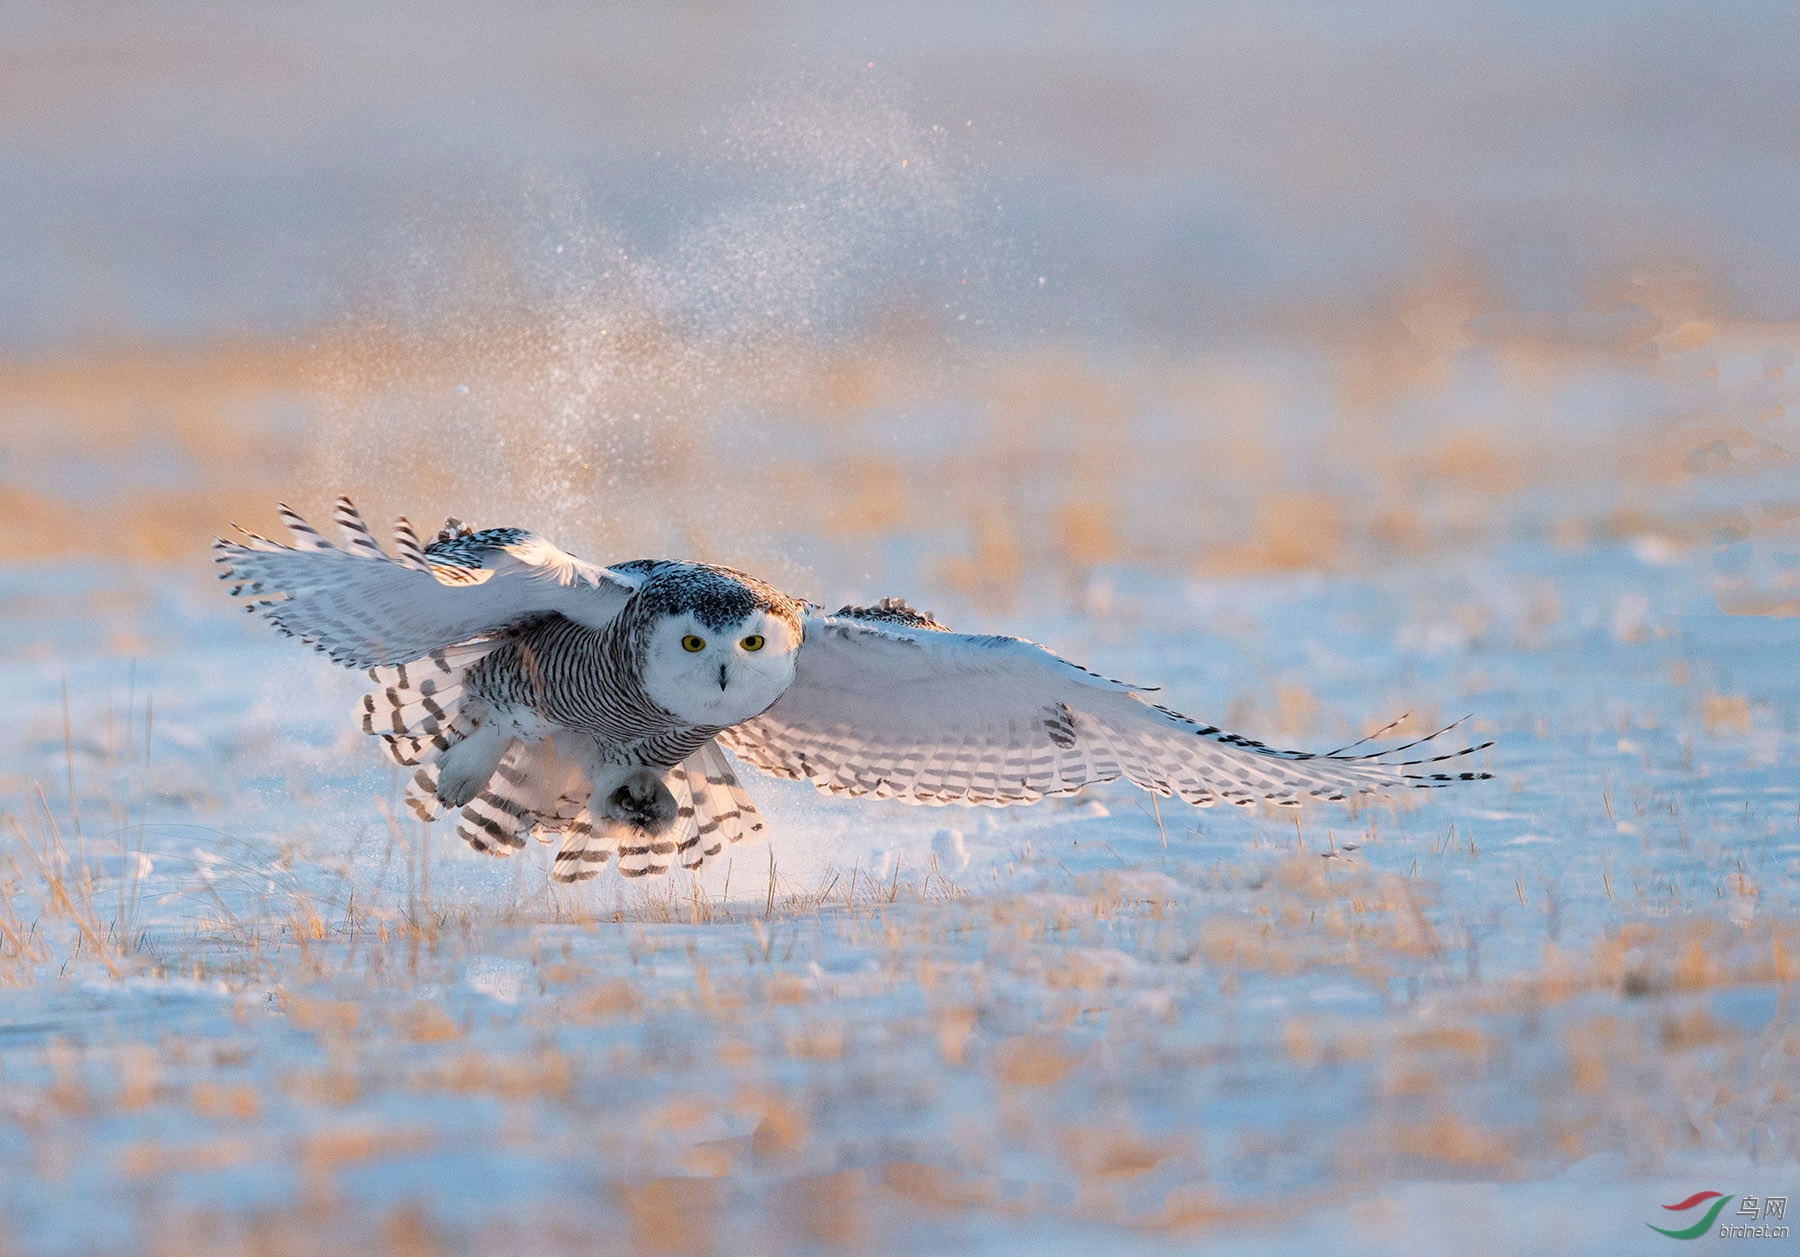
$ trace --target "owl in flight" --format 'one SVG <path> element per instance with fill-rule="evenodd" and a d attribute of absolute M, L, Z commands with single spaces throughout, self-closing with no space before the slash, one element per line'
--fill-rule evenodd
<path fill-rule="evenodd" d="M 1274 749 L 1146 701 L 1146 689 L 1100 676 L 1022 638 L 956 633 L 896 599 L 828 614 L 740 571 L 701 563 L 641 559 L 600 568 L 520 528 L 472 530 L 452 519 L 428 546 L 400 519 L 390 558 L 347 498 L 337 500 L 334 516 L 344 541 L 336 546 L 284 505 L 291 547 L 252 534 L 215 544 L 223 580 L 280 630 L 369 675 L 375 686 L 362 703 L 363 725 L 399 764 L 413 768 L 406 804 L 423 821 L 460 808 L 459 835 L 478 851 L 504 857 L 530 836 L 559 839 L 552 876 L 567 883 L 593 877 L 615 852 L 621 874 L 636 877 L 700 865 L 764 825 L 721 747 L 755 767 L 829 792 L 929 804 L 1006 806 L 1124 777 L 1143 789 L 1198 805 L 1339 799 L 1396 788 L 1428 788 L 1490 775 L 1433 768 L 1483 747 L 1409 760 L 1392 758 L 1429 738 L 1383 752 L 1314 754 Z"/>

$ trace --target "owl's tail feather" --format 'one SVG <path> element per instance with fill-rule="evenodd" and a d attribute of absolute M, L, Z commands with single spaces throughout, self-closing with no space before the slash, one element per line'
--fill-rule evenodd
<path fill-rule="evenodd" d="M 462 808 L 457 833 L 477 851 L 503 857 L 525 846 L 527 835 L 546 842 L 561 835 L 551 869 L 554 880 L 568 884 L 596 877 L 615 854 L 620 875 L 633 878 L 665 874 L 676 864 L 694 871 L 731 845 L 764 832 L 765 825 L 725 754 L 712 743 L 665 773 L 655 769 L 601 766 L 598 788 L 575 735 L 560 734 L 537 744 L 507 743 L 490 776 Z M 404 802 L 421 821 L 433 821 L 449 810 L 443 799 L 443 764 L 480 745 L 482 738 L 470 737 L 442 757 L 421 763 L 407 785 Z"/>
<path fill-rule="evenodd" d="M 606 861 L 616 853 L 621 876 L 636 877 L 667 873 L 674 853 L 678 810 L 670 779 L 663 770 L 638 766 L 603 764 L 596 766 L 585 805 L 562 830 L 562 838 L 552 866 L 552 879 L 566 883 L 586 880 L 598 875 Z"/>
<path fill-rule="evenodd" d="M 572 882 L 594 878 L 615 852 L 620 876 L 634 878 L 666 874 L 676 864 L 695 871 L 728 846 L 763 831 L 764 823 L 719 746 L 710 743 L 659 777 L 654 769 L 637 769 L 626 774 L 614 790 L 604 781 L 587 808 L 565 830 L 551 873 L 557 881 Z"/>
<path fill-rule="evenodd" d="M 481 641 L 435 650 L 415 661 L 370 669 L 368 675 L 377 687 L 363 698 L 361 715 L 364 732 L 381 737 L 391 758 L 405 767 L 440 758 L 474 733 L 486 712 L 464 689 L 467 672 L 500 643 L 496 641 Z"/>
<path fill-rule="evenodd" d="M 410 813 L 422 822 L 429 823 L 439 819 L 446 809 L 438 795 L 438 766 L 431 761 L 419 766 L 408 781 L 403 794 L 403 802 Z"/>
<path fill-rule="evenodd" d="M 563 830 L 558 850 L 553 861 L 552 878 L 558 882 L 571 883 L 596 877 L 612 853 L 614 844 L 602 838 L 587 807 L 583 806 L 580 811 Z"/>
<path fill-rule="evenodd" d="M 676 856 L 683 867 L 694 871 L 731 844 L 762 832 L 765 826 L 751 799 L 738 780 L 730 762 L 716 742 L 710 742 L 670 772 L 670 782 L 679 804 L 678 817 L 681 825 L 676 842 Z"/>
<path fill-rule="evenodd" d="M 481 788 L 463 805 L 457 833 L 477 851 L 502 857 L 525 846 L 526 837 L 534 833 L 544 842 L 555 832 L 571 833 L 585 815 L 591 785 L 574 746 L 560 744 L 560 736 L 531 744 L 511 742 Z M 433 780 L 421 783 L 415 778 L 419 794 L 430 788 L 433 803 L 439 798 L 439 784 Z"/>

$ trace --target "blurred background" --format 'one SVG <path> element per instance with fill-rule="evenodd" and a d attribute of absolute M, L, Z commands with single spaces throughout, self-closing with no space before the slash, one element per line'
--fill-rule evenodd
<path fill-rule="evenodd" d="M 915 4 L 878 14 L 821 4 L 78 3 L 6 5 L 0 19 L 0 539 L 14 556 L 99 556 L 204 569 L 204 540 L 230 520 L 266 529 L 276 497 L 313 509 L 340 490 L 383 512 L 535 526 L 599 557 L 675 553 L 752 565 L 822 600 L 907 588 L 1002 605 L 1035 586 L 1089 592 L 1102 567 L 1207 574 L 1354 568 L 1405 554 L 1468 554 L 1512 538 L 1720 546 L 1722 596 L 1762 610 L 1799 596 L 1782 558 L 1795 528 L 1790 366 L 1800 342 L 1799 16 L 1782 4 Z"/>
<path fill-rule="evenodd" d="M 1800 126 L 1800 7 L 1773 3 L 942 3 L 0 2 L 0 1060 L 0 1249 L 54 1253 L 593 1252 L 597 1241 L 657 1254 L 931 1251 L 1191 1253 L 1641 1252 L 1644 1220 L 1700 1190 L 1784 1198 L 1799 1180 L 1800 780 Z M 1492 782 L 1341 811 L 1199 813 L 1114 785 L 1026 809 L 925 811 L 751 781 L 773 839 L 686 877 L 551 890 L 545 849 L 500 862 L 397 820 L 399 780 L 349 717 L 362 684 L 227 607 L 207 546 L 231 522 L 275 534 L 277 500 L 322 521 L 338 492 L 381 519 L 531 526 L 590 559 L 677 556 L 733 563 L 829 606 L 902 593 L 961 629 L 1023 633 L 1253 737 L 1322 751 L 1387 724 L 1403 739 L 1457 719 Z"/>

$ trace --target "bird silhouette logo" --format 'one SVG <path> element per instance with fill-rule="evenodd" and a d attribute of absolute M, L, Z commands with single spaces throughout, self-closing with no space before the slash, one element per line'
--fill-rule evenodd
<path fill-rule="evenodd" d="M 1649 1224 L 1651 1229 L 1671 1238 L 1682 1240 L 1694 1240 L 1707 1233 L 1723 1208 L 1734 1197 L 1714 1191 L 1700 1191 L 1677 1203 L 1661 1206 L 1667 1211 L 1685 1211 L 1697 1208 L 1707 1201 L 1712 1202 L 1697 1222 L 1683 1229 L 1668 1229 Z"/>

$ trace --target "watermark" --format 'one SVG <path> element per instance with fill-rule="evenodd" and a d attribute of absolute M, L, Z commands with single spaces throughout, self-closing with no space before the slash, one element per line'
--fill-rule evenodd
<path fill-rule="evenodd" d="M 1683 1212 L 1705 1206 L 1705 1212 L 1689 1226 L 1678 1229 L 1668 1229 L 1649 1222 L 1650 1229 L 1674 1239 L 1692 1240 L 1713 1232 L 1714 1225 L 1727 1205 L 1735 1198 L 1739 1206 L 1727 1220 L 1719 1223 L 1716 1233 L 1721 1238 L 1762 1238 L 1785 1239 L 1790 1236 L 1786 1225 L 1766 1225 L 1771 1221 L 1784 1222 L 1787 1200 L 1785 1196 L 1757 1197 L 1753 1195 L 1734 1196 L 1712 1191 L 1701 1191 L 1677 1203 L 1662 1206 L 1666 1211 Z"/>

